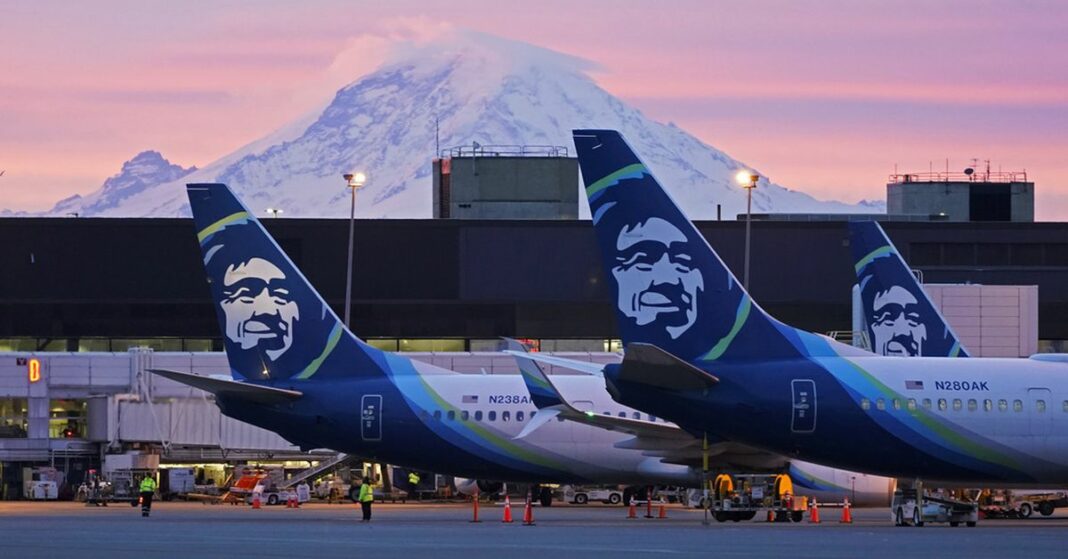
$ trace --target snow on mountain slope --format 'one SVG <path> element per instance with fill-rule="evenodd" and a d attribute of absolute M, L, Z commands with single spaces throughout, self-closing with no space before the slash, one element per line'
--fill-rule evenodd
<path fill-rule="evenodd" d="M 587 74 L 593 65 L 580 59 L 526 44 L 474 32 L 457 32 L 423 47 L 411 47 L 376 71 L 339 90 L 327 107 L 198 171 L 163 182 L 119 188 L 110 181 L 90 196 L 65 200 L 48 214 L 78 213 L 88 216 L 164 216 L 189 215 L 183 184 L 190 182 L 227 182 L 255 212 L 270 207 L 283 208 L 286 216 L 347 216 L 349 208 L 342 172 L 364 170 L 370 177 L 358 200 L 358 214 L 367 217 L 431 217 L 431 161 L 435 154 L 435 121 L 439 125 L 440 145 L 560 145 L 572 151 L 571 130 L 575 128 L 618 128 L 692 218 L 714 218 L 718 203 L 728 219 L 745 210 L 745 191 L 734 184 L 734 174 L 745 166 L 675 126 L 653 121 L 599 87 Z M 882 203 L 855 205 L 815 200 L 811 196 L 762 181 L 753 198 L 754 212 L 883 212 Z"/>

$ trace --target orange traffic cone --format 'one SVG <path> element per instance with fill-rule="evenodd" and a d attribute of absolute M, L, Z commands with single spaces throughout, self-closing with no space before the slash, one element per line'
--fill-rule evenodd
<path fill-rule="evenodd" d="M 532 504 L 528 497 L 525 508 L 524 514 L 523 525 L 527 526 L 531 526 L 535 524 L 533 516 Z"/>
<path fill-rule="evenodd" d="M 258 492 L 253 494 L 252 504 L 252 508 L 255 509 L 260 509 L 261 507 L 261 496 Z"/>
<path fill-rule="evenodd" d="M 841 523 L 851 524 L 853 522 L 851 512 L 851 507 L 848 499 L 845 499 L 840 522 Z"/>
<path fill-rule="evenodd" d="M 816 524 L 820 523 L 818 504 L 816 500 L 814 499 L 811 506 L 809 510 L 810 514 L 809 522 Z"/>
<path fill-rule="evenodd" d="M 770 523 L 775 521 L 774 520 L 774 514 L 773 510 L 769 509 L 768 508 L 766 521 Z"/>
<path fill-rule="evenodd" d="M 472 499 L 473 507 L 473 517 L 470 523 L 481 523 L 481 520 L 479 518 L 479 495 L 477 491 Z"/>
<path fill-rule="evenodd" d="M 633 500 L 632 500 L 629 506 L 627 518 L 630 519 L 637 519 L 636 509 L 636 505 Z"/>
<path fill-rule="evenodd" d="M 512 514 L 510 507 L 510 497 L 506 495 L 504 506 L 503 518 L 502 523 L 513 523 L 513 519 Z"/>
<path fill-rule="evenodd" d="M 660 501 L 658 518 L 663 519 L 667 519 L 666 505 L 664 501 Z"/>

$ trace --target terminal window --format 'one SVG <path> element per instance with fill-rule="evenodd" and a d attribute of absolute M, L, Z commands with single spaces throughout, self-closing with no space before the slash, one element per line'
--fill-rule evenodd
<path fill-rule="evenodd" d="M 0 398 L 0 438 L 26 438 L 28 431 L 28 399 L 24 398 Z"/>
<path fill-rule="evenodd" d="M 49 405 L 49 437 L 55 439 L 68 438 L 85 438 L 87 432 L 86 428 L 87 412 L 87 401 L 83 399 L 52 399 Z"/>

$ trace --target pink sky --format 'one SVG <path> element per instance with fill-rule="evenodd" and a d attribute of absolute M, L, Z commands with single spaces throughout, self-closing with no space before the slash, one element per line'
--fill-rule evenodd
<path fill-rule="evenodd" d="M 595 77 L 603 87 L 657 119 L 671 121 L 786 186 L 821 197 L 850 201 L 884 198 L 886 178 L 896 163 L 902 171 L 926 171 L 930 162 L 960 170 L 973 158 L 989 159 L 1006 170 L 1026 169 L 1037 184 L 1036 214 L 1043 220 L 1068 220 L 1068 4 L 1057 1 L 891 1 L 717 0 L 483 2 L 394 0 L 390 2 L 326 1 L 141 1 L 53 2 L 9 0 L 0 4 L 0 165 L 0 208 L 40 210 L 71 194 L 92 192 L 135 153 L 157 149 L 176 164 L 202 166 L 286 124 L 329 98 L 334 91 L 376 67 L 392 38 L 407 38 L 450 26 L 480 30 L 587 58 L 601 65 Z"/>

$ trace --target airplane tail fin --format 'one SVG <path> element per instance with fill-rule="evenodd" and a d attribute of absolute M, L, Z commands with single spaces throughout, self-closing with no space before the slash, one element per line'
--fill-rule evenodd
<path fill-rule="evenodd" d="M 303 379 L 381 374 L 385 366 L 382 352 L 364 343 L 351 333 L 248 209 L 224 184 L 189 184 L 187 189 L 211 293 L 224 338 L 224 343 L 233 378 L 254 380 Z"/>
<path fill-rule="evenodd" d="M 874 221 L 849 222 L 850 242 L 861 298 L 866 329 L 875 353 L 886 355 L 943 357 L 967 357 L 968 353 L 944 317 L 935 306 L 911 270 L 879 224 Z"/>
<path fill-rule="evenodd" d="M 686 361 L 708 361 L 755 358 L 789 358 L 810 353 L 806 340 L 813 336 L 780 323 L 760 308 L 617 131 L 608 130 L 574 130 L 573 135 L 607 279 L 612 287 L 617 319 L 625 346 L 635 342 L 651 344 Z"/>

